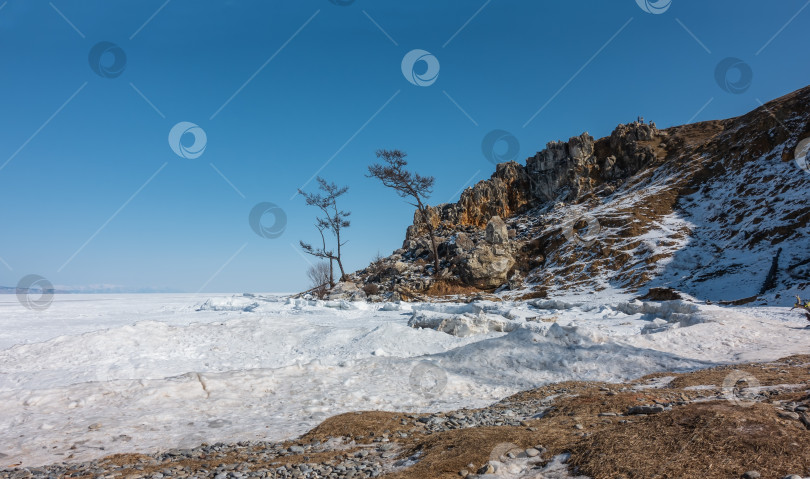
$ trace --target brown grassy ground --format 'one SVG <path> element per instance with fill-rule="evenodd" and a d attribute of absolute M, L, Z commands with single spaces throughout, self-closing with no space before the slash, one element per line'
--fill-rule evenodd
<path fill-rule="evenodd" d="M 429 288 L 425 291 L 421 292 L 424 296 L 433 297 L 462 296 L 471 296 L 482 292 L 483 291 L 471 286 L 462 284 L 459 280 L 450 280 L 440 279 L 431 284 Z"/>
<path fill-rule="evenodd" d="M 736 478 L 746 471 L 755 470 L 767 478 L 779 478 L 798 472 L 805 475 L 810 471 L 810 432 L 797 422 L 780 419 L 770 404 L 755 404 L 748 407 L 741 407 L 726 401 L 712 401 L 675 409 L 669 413 L 648 417 L 633 423 L 623 424 L 598 432 L 572 446 L 572 463 L 594 479 L 677 478 L 693 477 L 712 478 Z"/>
<path fill-rule="evenodd" d="M 748 470 L 757 470 L 766 478 L 780 478 L 789 474 L 810 475 L 810 423 L 786 417 L 775 401 L 791 401 L 810 405 L 810 355 L 788 357 L 775 362 L 720 367 L 683 374 L 653 374 L 627 384 L 572 382 L 559 383 L 519 393 L 507 399 L 512 403 L 548 399 L 553 407 L 544 417 L 528 421 L 519 427 L 482 427 L 430 433 L 410 414 L 380 411 L 345 413 L 328 419 L 292 444 L 305 444 L 337 437 L 352 438 L 357 444 L 342 450 L 276 458 L 269 463 L 255 462 L 254 469 L 306 462 L 336 463 L 386 433 L 399 451 L 398 460 L 422 452 L 419 461 L 414 465 L 382 476 L 388 479 L 458 479 L 461 469 L 473 473 L 488 461 L 498 445 L 509 443 L 525 448 L 541 445 L 547 449 L 544 460 L 564 452 L 571 453 L 570 463 L 582 474 L 598 479 L 685 478 L 725 479 L 739 477 Z M 723 380 L 734 371 L 741 371 L 764 386 L 795 385 L 791 387 L 780 387 L 759 403 L 745 405 L 715 398 L 722 393 Z M 211 470 L 220 464 L 243 462 L 251 460 L 251 449 L 221 457 L 204 457 L 173 462 L 168 465 Z M 649 416 L 623 416 L 632 406 L 656 404 L 673 404 L 672 410 Z M 145 455 L 116 455 L 107 459 L 114 464 L 134 464 Z M 664 388 L 640 388 L 664 376 L 675 376 Z M 133 473 L 143 474 L 162 470 L 168 464 L 153 464 Z M 691 386 L 713 386 L 712 388 L 684 389 Z M 616 413 L 616 416 L 604 416 L 599 413 Z"/>

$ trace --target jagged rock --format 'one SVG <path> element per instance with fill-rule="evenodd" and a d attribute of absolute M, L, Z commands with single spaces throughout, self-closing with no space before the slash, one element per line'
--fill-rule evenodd
<path fill-rule="evenodd" d="M 527 160 L 527 170 L 531 185 L 531 196 L 540 201 L 551 201 L 563 192 L 565 199 L 575 199 L 581 192 L 582 188 L 576 178 L 588 176 L 589 169 L 593 167 L 594 139 L 587 132 L 578 136 L 570 138 L 568 142 L 553 141 L 548 143 L 546 148 Z"/>
<path fill-rule="evenodd" d="M 810 86 L 736 118 L 672 127 L 660 132 L 653 123 L 635 122 L 618 126 L 610 135 L 595 141 L 587 132 L 563 142 L 552 142 L 522 165 L 514 162 L 499 164 L 491 178 L 466 189 L 457 203 L 429 207 L 427 216 L 437 235 L 441 277 L 485 289 L 495 289 L 506 283 L 515 291 L 549 292 L 569 287 L 601 289 L 609 278 L 611 286 L 636 291 L 654 286 L 671 288 L 693 296 L 724 289 L 717 285 L 731 281 L 749 296 L 756 293 L 771 261 L 774 244 L 786 251 L 776 287 L 787 289 L 807 286 L 810 265 L 805 246 L 810 216 L 810 207 L 793 196 L 806 186 L 806 172 L 795 156 L 797 145 L 810 131 Z M 417 281 L 432 274 L 426 223 L 416 214 L 398 257 L 385 259 L 388 277 L 369 267 L 360 280 L 376 282 L 387 296 L 400 288 L 417 292 Z M 488 243 L 497 236 L 484 228 L 495 215 L 507 223 L 506 242 Z M 597 242 L 584 241 L 577 226 L 592 220 L 601 228 Z M 731 263 L 744 250 L 751 261 Z M 408 265 L 405 270 L 391 268 L 396 260 Z"/>
<path fill-rule="evenodd" d="M 502 244 L 508 242 L 508 232 L 506 224 L 499 216 L 493 216 L 487 224 L 485 232 L 485 240 L 491 244 Z"/>
<path fill-rule="evenodd" d="M 597 142 L 587 132 L 571 138 L 566 142 L 549 142 L 546 148 L 527 160 L 527 171 L 531 184 L 532 200 L 541 202 L 552 201 L 561 196 L 565 201 L 574 201 L 607 181 L 629 177 L 656 158 L 654 151 L 649 145 L 643 145 L 638 142 L 652 142 L 660 133 L 654 124 L 634 123 L 619 125 L 610 136 Z"/>
<path fill-rule="evenodd" d="M 467 225 L 484 227 L 492 216 L 510 217 L 531 206 L 532 202 L 530 195 L 529 178 L 525 167 L 515 162 L 497 164 L 496 170 L 489 180 L 482 181 L 462 192 L 458 203 L 441 205 L 429 208 L 428 216 L 434 227 L 444 226 L 450 228 Z M 418 211 L 414 213 L 414 224 L 407 229 L 406 241 L 425 235 L 427 231 L 421 216 Z"/>
<path fill-rule="evenodd" d="M 625 178 L 634 174 L 657 157 L 649 145 L 641 145 L 639 141 L 649 142 L 659 136 L 659 132 L 654 124 L 646 124 L 636 122 L 624 125 L 619 125 L 611 134 L 608 140 L 609 148 L 614 161 L 608 167 L 607 163 L 600 173 L 601 179 L 608 179 Z"/>

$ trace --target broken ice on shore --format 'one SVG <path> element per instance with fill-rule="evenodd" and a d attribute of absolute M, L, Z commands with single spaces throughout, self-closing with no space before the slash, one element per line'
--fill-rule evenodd
<path fill-rule="evenodd" d="M 298 436 L 329 416 L 352 410 L 395 410 L 417 412 L 482 407 L 523 389 L 566 380 L 623 381 L 656 371 L 681 371 L 725 363 L 770 360 L 796 353 L 807 353 L 810 335 L 802 316 L 783 308 L 709 306 L 693 301 L 640 302 L 625 295 L 518 302 L 428 303 L 378 303 L 292 299 L 277 295 L 60 295 L 46 312 L 27 311 L 9 295 L 0 297 L 0 311 L 7 323 L 0 335 L 0 453 L 28 465 L 95 458 L 118 452 L 146 452 L 222 441 L 279 440 Z M 433 375 L 427 388 L 421 386 L 424 373 Z"/>

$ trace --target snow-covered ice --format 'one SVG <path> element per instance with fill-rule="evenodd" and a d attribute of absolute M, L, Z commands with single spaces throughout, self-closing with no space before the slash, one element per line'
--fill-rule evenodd
<path fill-rule="evenodd" d="M 810 350 L 810 333 L 802 316 L 785 308 L 725 308 L 686 302 L 643 303 L 615 295 L 593 295 L 523 303 L 423 304 L 379 304 L 293 300 L 271 295 L 60 295 L 47 311 L 26 311 L 11 294 L 0 296 L 0 411 L 0 467 L 20 463 L 25 466 L 70 460 L 86 460 L 118 452 L 147 452 L 206 443 L 252 440 L 280 440 L 298 436 L 329 416 L 352 410 L 432 411 L 484 406 L 520 390 L 562 380 L 622 381 L 655 371 L 692 369 L 723 363 L 773 359 Z"/>

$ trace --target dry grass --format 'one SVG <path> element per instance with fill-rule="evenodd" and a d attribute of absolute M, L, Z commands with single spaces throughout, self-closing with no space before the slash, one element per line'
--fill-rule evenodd
<path fill-rule="evenodd" d="M 810 355 L 797 355 L 767 363 L 758 363 L 717 367 L 684 374 L 657 374 L 646 376 L 636 382 L 642 382 L 647 379 L 664 375 L 676 377 L 670 384 L 670 388 L 685 388 L 690 386 L 711 385 L 722 388 L 724 379 L 733 371 L 741 371 L 754 378 L 763 386 L 771 386 L 783 384 L 806 384 L 810 378 Z"/>
<path fill-rule="evenodd" d="M 370 447 L 375 439 L 386 434 L 395 445 L 401 459 L 420 452 L 418 463 L 381 476 L 388 479 L 455 479 L 465 469 L 472 473 L 487 462 L 496 446 L 509 443 L 525 448 L 540 445 L 548 449 L 544 459 L 566 452 L 571 454 L 570 464 L 593 479 L 690 478 L 720 479 L 735 478 L 749 470 L 757 470 L 765 477 L 779 478 L 791 474 L 810 475 L 810 431 L 801 421 L 780 416 L 773 400 L 789 400 L 810 405 L 810 354 L 772 362 L 721 367 L 681 374 L 662 373 L 649 375 L 627 384 L 616 384 L 572 381 L 550 385 L 516 394 L 507 399 L 512 403 L 543 400 L 553 406 L 542 418 L 531 420 L 519 427 L 484 427 L 429 433 L 423 425 L 404 413 L 376 411 L 345 413 L 328 419 L 296 441 L 287 442 L 285 446 L 348 437 L 356 443 L 339 450 L 285 456 L 257 462 L 254 454 L 259 448 L 249 448 L 226 454 L 159 464 L 147 456 L 132 454 L 110 456 L 104 461 L 125 466 L 121 478 L 140 477 L 174 466 L 212 470 L 221 464 L 252 462 L 252 470 L 306 462 L 335 464 L 360 449 Z M 782 390 L 762 402 L 746 407 L 727 401 L 693 402 L 709 399 L 718 393 L 724 380 L 731 371 L 743 371 L 764 386 L 802 385 L 796 389 Z M 633 406 L 655 403 L 675 404 L 671 410 L 652 416 L 622 416 Z M 675 376 L 665 388 L 633 388 L 664 376 Z M 683 389 L 697 385 L 715 388 Z M 600 416 L 600 413 L 616 413 L 616 416 Z"/>
<path fill-rule="evenodd" d="M 486 427 L 473 429 L 457 430 L 433 434 L 412 445 L 407 449 L 407 456 L 421 451 L 422 455 L 416 464 L 406 469 L 391 474 L 383 475 L 384 479 L 458 479 L 460 471 L 465 469 L 472 473 L 490 459 L 490 454 L 499 444 L 510 443 L 523 448 L 533 447 L 537 436 L 524 428 L 498 427 Z M 472 469 L 467 467 L 468 463 L 476 466 Z"/>
<path fill-rule="evenodd" d="M 413 426 L 402 426 L 400 420 L 405 417 L 403 413 L 376 411 L 368 411 L 364 412 L 353 412 L 342 414 L 329 418 L 300 438 L 302 443 L 311 442 L 317 440 L 324 442 L 333 437 L 350 437 L 359 442 L 372 440 L 375 435 L 381 435 L 387 432 L 394 433 L 402 431 L 408 432 Z"/>
<path fill-rule="evenodd" d="M 462 283 L 458 280 L 452 279 L 439 279 L 432 283 L 430 287 L 427 290 L 420 292 L 423 296 L 434 297 L 463 296 L 472 296 L 483 292 L 482 290 Z"/>
<path fill-rule="evenodd" d="M 780 478 L 790 474 L 807 474 L 810 470 L 810 433 L 795 421 L 790 422 L 780 419 L 769 404 L 756 404 L 750 407 L 740 407 L 725 401 L 699 403 L 631 423 L 617 425 L 611 429 L 598 432 L 573 446 L 571 464 L 579 468 L 581 472 L 595 479 L 686 478 L 737 478 L 746 471 L 757 470 L 766 478 Z"/>

